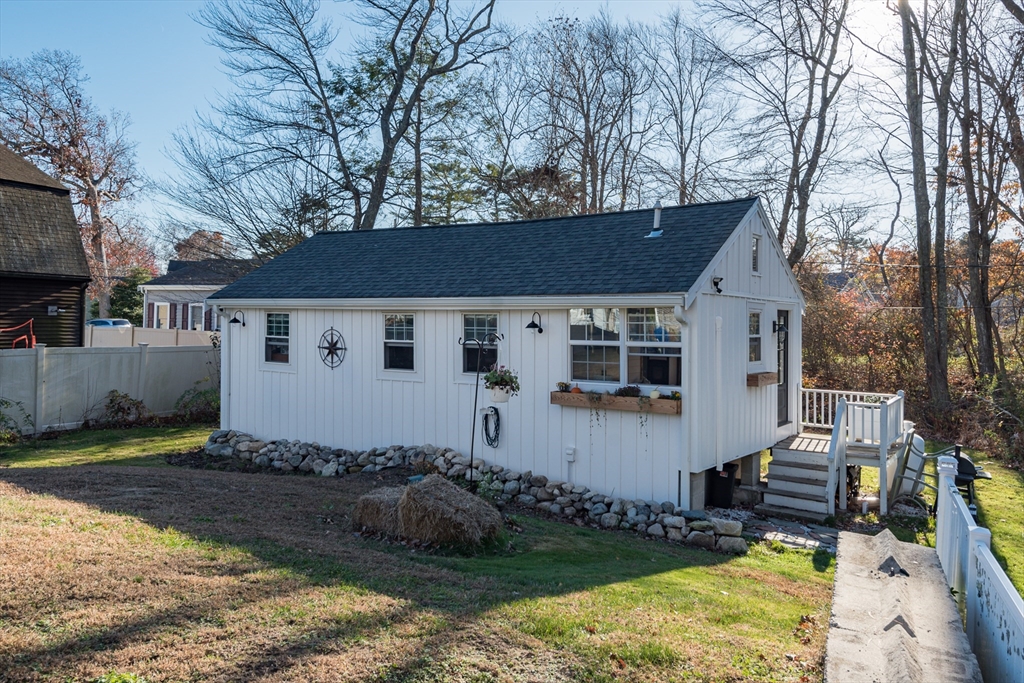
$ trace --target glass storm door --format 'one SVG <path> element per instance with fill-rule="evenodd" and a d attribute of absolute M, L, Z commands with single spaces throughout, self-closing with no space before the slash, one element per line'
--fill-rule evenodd
<path fill-rule="evenodd" d="M 780 310 L 777 314 L 777 340 L 778 368 L 778 422 L 780 426 L 790 422 L 789 413 L 789 374 L 788 370 L 789 348 L 789 312 Z"/>

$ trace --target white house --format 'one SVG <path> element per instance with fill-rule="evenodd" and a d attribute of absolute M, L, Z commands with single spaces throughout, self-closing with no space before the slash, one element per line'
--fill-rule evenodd
<path fill-rule="evenodd" d="M 256 267 L 256 263 L 249 260 L 227 259 L 207 259 L 198 261 L 169 260 L 166 274 L 148 281 L 138 287 L 144 296 L 143 327 L 149 328 L 212 331 L 219 331 L 219 321 L 205 301 L 208 297 Z"/>
<path fill-rule="evenodd" d="M 318 234 L 208 298 L 223 317 L 222 428 L 244 431 L 265 439 L 296 439 L 358 450 L 380 445 L 436 443 L 470 452 L 475 382 L 475 354 L 458 343 L 493 331 L 504 338 L 485 352 L 485 361 L 510 366 L 519 373 L 522 392 L 498 408 L 501 425 L 497 447 L 485 444 L 477 422 L 475 452 L 487 462 L 577 483 L 614 496 L 674 501 L 683 507 L 704 505 L 704 472 L 746 457 L 755 473 L 757 453 L 798 432 L 799 420 L 802 295 L 757 197 L 733 201 L 543 220 Z M 630 383 L 666 396 L 679 391 L 682 401 L 613 401 L 555 392 L 557 382 L 570 382 L 585 391 L 610 392 Z M 327 353 L 330 337 L 337 337 L 344 354 Z M 480 409 L 489 405 L 488 393 L 480 386 Z"/>

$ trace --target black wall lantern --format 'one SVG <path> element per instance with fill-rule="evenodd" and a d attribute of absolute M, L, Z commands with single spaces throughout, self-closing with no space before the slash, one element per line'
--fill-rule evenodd
<path fill-rule="evenodd" d="M 237 324 L 241 323 L 242 327 L 245 327 L 245 319 L 244 312 L 240 310 L 237 310 L 231 320 L 229 320 L 229 324 Z M 238 316 L 242 316 L 240 321 Z"/>
<path fill-rule="evenodd" d="M 526 329 L 538 332 L 538 334 L 543 333 L 543 328 L 541 325 L 541 314 L 538 312 L 534 312 L 532 316 L 531 321 L 526 325 Z"/>
<path fill-rule="evenodd" d="M 714 277 L 712 280 L 713 286 L 717 293 L 721 294 L 723 290 L 721 289 L 720 285 L 723 280 L 723 277 Z"/>
<path fill-rule="evenodd" d="M 773 321 L 773 332 L 779 336 L 779 343 L 781 344 L 785 343 L 787 337 L 788 329 L 784 323 L 780 324 L 778 320 Z"/>

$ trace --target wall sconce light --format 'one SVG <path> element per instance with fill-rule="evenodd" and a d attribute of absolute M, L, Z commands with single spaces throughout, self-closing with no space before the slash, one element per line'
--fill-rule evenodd
<path fill-rule="evenodd" d="M 544 331 L 541 325 L 541 316 L 539 312 L 534 312 L 532 316 L 531 321 L 526 325 L 526 329 L 535 331 L 539 334 Z"/>
<path fill-rule="evenodd" d="M 785 343 L 787 337 L 788 329 L 785 324 L 780 324 L 777 320 L 773 322 L 773 333 L 779 335 L 779 344 Z"/>
<path fill-rule="evenodd" d="M 723 290 L 721 289 L 720 285 L 723 280 L 723 277 L 715 277 L 712 281 L 715 289 L 717 293 L 721 294 Z"/>
<path fill-rule="evenodd" d="M 245 327 L 245 319 L 244 312 L 240 310 L 237 310 L 231 320 L 229 320 L 229 324 L 237 324 L 241 323 L 242 327 Z M 241 316 L 241 320 L 239 320 L 238 316 Z"/>

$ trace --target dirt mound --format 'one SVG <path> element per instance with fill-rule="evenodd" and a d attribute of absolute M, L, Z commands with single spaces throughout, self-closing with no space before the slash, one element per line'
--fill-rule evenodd
<path fill-rule="evenodd" d="M 485 539 L 494 538 L 502 529 L 502 520 L 499 512 L 491 505 L 439 475 L 435 474 L 425 477 L 422 482 L 407 487 L 399 503 L 398 508 L 403 535 L 426 542 L 447 545 L 476 545 Z"/>

